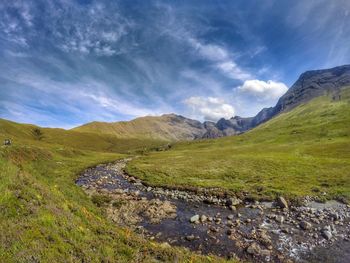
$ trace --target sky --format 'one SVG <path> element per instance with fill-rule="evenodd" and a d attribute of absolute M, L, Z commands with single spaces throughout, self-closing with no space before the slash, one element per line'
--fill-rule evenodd
<path fill-rule="evenodd" d="M 350 0 L 344 0 L 226 0 L 186 0 L 182 1 L 138 0 L 113 1 L 100 0 L 12 0 L 0 2 L 0 118 L 43 126 L 69 128 L 93 121 L 113 121 L 128 120 L 141 116 L 174 113 L 202 121 L 207 120 L 215 121 L 223 117 L 228 118 L 238 115 L 244 117 L 256 115 L 262 108 L 274 106 L 278 100 L 304 71 L 332 67 L 350 63 Z"/>

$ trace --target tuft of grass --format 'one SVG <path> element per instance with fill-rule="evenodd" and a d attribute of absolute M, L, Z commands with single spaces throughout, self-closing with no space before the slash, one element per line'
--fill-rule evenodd
<path fill-rule="evenodd" d="M 99 207 L 101 207 L 111 202 L 112 200 L 113 199 L 109 196 L 107 195 L 96 194 L 92 195 L 91 199 L 93 203 L 97 205 Z"/>
<path fill-rule="evenodd" d="M 138 177 L 153 185 L 164 186 L 219 188 L 232 193 L 248 192 L 252 197 L 263 199 L 272 199 L 279 195 L 283 195 L 296 199 L 302 196 L 318 196 L 323 192 L 327 193 L 326 198 L 339 198 L 350 200 L 350 87 L 342 89 L 342 101 L 332 101 L 331 97 L 325 96 L 319 97 L 288 112 L 283 113 L 258 127 L 242 135 L 211 140 L 179 143 L 174 145 L 169 151 L 150 153 L 144 157 L 133 160 L 127 167 L 128 173 Z"/>

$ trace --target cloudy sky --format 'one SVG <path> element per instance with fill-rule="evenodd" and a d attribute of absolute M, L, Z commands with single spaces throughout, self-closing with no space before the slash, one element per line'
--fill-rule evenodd
<path fill-rule="evenodd" d="M 304 70 L 324 68 L 350 63 L 350 1 L 346 0 L 235 0 L 162 1 L 62 0 L 13 0 L 0 2 L 0 117 L 20 122 L 34 123 L 44 126 L 68 128 L 94 120 L 105 121 L 128 120 L 143 115 L 158 115 L 172 112 L 201 120 L 216 120 L 222 117 L 229 118 L 235 115 L 252 116 L 264 107 L 273 106 Z"/>

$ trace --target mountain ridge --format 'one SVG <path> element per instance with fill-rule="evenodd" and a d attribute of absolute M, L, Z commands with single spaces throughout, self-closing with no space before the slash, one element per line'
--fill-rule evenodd
<path fill-rule="evenodd" d="M 81 132 L 103 133 L 112 134 L 118 137 L 137 138 L 148 138 L 175 141 L 201 139 L 215 138 L 239 134 L 247 131 L 273 118 L 279 114 L 293 109 L 303 103 L 305 103 L 316 97 L 331 93 L 336 97 L 339 96 L 339 88 L 346 85 L 350 85 L 350 65 L 344 65 L 328 69 L 312 70 L 302 73 L 298 79 L 278 101 L 274 107 L 264 108 L 256 115 L 252 117 L 245 117 L 235 116 L 229 119 L 222 118 L 215 122 L 208 121 L 202 122 L 172 113 L 159 116 L 152 116 L 140 117 L 130 121 L 112 122 L 91 122 L 78 127 L 72 129 Z"/>

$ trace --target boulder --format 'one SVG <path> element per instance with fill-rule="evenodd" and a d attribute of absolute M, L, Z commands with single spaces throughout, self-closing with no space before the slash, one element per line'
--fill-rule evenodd
<path fill-rule="evenodd" d="M 285 201 L 284 197 L 278 197 L 276 201 L 277 205 L 281 208 L 284 209 L 284 208 L 288 209 L 288 204 L 286 200 Z"/>

